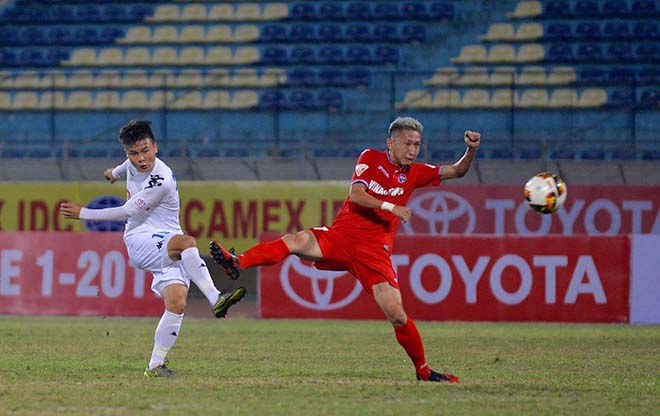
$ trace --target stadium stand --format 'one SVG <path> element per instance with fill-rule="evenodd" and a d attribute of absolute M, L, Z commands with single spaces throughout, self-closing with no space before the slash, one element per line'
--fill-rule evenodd
<path fill-rule="evenodd" d="M 150 1 L 86 2 L 62 0 L 52 5 L 26 0 L 14 0 L 0 9 L 0 140 L 3 160 L 29 155 L 11 149 L 31 147 L 33 142 L 48 143 L 50 152 L 36 153 L 57 160 L 64 146 L 80 147 L 70 160 L 109 156 L 116 145 L 115 132 L 128 118 L 150 118 L 165 149 L 184 149 L 189 143 L 204 142 L 216 149 L 181 154 L 185 171 L 190 178 L 210 178 L 195 160 L 215 160 L 207 166 L 218 175 L 240 176 L 209 167 L 235 159 L 250 160 L 255 166 L 231 162 L 248 178 L 260 178 L 270 162 L 273 172 L 318 177 L 334 177 L 321 166 L 326 162 L 353 158 L 365 146 L 379 146 L 387 122 L 398 113 L 420 117 L 431 134 L 424 160 L 445 151 L 458 155 L 463 128 L 482 129 L 493 146 L 479 155 L 496 163 L 552 158 L 557 150 L 568 150 L 575 163 L 626 160 L 625 153 L 634 154 L 634 164 L 660 149 L 658 137 L 660 39 L 657 1 L 647 0 L 456 1 L 452 0 L 382 1 L 371 0 L 337 1 L 286 0 L 280 1 Z M 62 175 L 89 178 L 75 169 Z M 271 155 L 291 156 L 292 160 L 269 160 Z M 246 148 L 235 154 L 238 139 Z M 543 125 L 542 138 L 534 133 Z M 315 168 L 294 168 L 296 163 Z"/>

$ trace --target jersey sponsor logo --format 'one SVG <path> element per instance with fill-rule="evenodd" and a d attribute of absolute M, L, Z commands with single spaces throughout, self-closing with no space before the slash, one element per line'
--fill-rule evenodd
<path fill-rule="evenodd" d="M 407 180 L 407 175 L 404 173 L 399 173 L 398 177 L 397 178 L 398 182 L 402 184 L 406 182 Z"/>
<path fill-rule="evenodd" d="M 358 177 L 362 175 L 369 167 L 367 164 L 359 164 L 355 166 L 355 170 L 356 174 Z"/>
<path fill-rule="evenodd" d="M 135 202 L 135 203 L 139 208 L 144 209 L 146 205 L 146 201 L 144 199 L 140 198 L 138 198 Z"/>
<path fill-rule="evenodd" d="M 404 190 L 402 187 L 398 187 L 386 189 L 381 186 L 380 184 L 373 180 L 369 184 L 368 188 L 373 192 L 379 195 L 388 196 L 398 196 L 404 194 Z"/>
<path fill-rule="evenodd" d="M 340 309 L 354 301 L 361 293 L 362 287 L 357 280 L 346 271 L 323 271 L 305 264 L 297 256 L 289 256 L 282 265 L 280 272 L 280 282 L 285 292 L 290 299 L 297 304 L 308 309 L 323 311 Z M 351 279 L 355 282 L 352 290 L 342 293 L 335 293 L 336 283 L 340 279 Z M 305 279 L 312 289 L 303 291 L 307 294 L 303 294 L 297 279 Z"/>
<path fill-rule="evenodd" d="M 389 172 L 387 172 L 387 170 L 381 165 L 379 165 L 378 168 L 388 179 L 390 176 Z"/>

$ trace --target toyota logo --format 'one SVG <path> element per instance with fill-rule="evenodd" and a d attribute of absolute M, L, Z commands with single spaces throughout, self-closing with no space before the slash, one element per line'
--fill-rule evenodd
<path fill-rule="evenodd" d="M 349 304 L 358 297 L 362 289 L 358 281 L 346 271 L 325 271 L 319 270 L 310 265 L 304 264 L 297 256 L 289 256 L 282 265 L 280 272 L 280 279 L 282 287 L 289 298 L 299 305 L 308 309 L 324 311 L 330 310 L 339 309 Z M 334 294 L 340 279 L 350 278 L 353 282 L 353 286 L 352 290 L 342 291 L 342 294 Z M 296 285 L 292 284 L 293 279 L 303 279 L 308 280 L 303 284 L 310 285 L 311 291 L 306 291 L 312 295 L 301 295 L 299 290 L 293 287 L 300 287 L 300 282 Z"/>
<path fill-rule="evenodd" d="M 403 224 L 404 232 L 409 235 L 420 234 L 442 235 L 460 233 L 460 231 L 455 228 L 459 226 L 463 227 L 462 234 L 472 234 L 476 225 L 476 216 L 473 208 L 467 200 L 455 193 L 443 191 L 433 191 L 424 193 L 411 199 L 408 206 L 412 211 L 415 218 L 415 223 L 426 222 L 427 226 L 423 229 L 418 229 L 421 227 L 413 227 L 412 221 Z M 453 229 L 449 230 L 451 224 L 455 224 Z M 418 228 L 417 232 L 414 228 Z"/>

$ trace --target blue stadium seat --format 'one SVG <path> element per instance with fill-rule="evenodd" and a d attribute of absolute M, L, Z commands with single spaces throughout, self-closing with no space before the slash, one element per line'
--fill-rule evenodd
<path fill-rule="evenodd" d="M 277 65 L 288 64 L 289 60 L 287 50 L 281 47 L 273 46 L 264 49 L 262 53 L 262 59 L 265 64 L 272 65 Z"/>
<path fill-rule="evenodd" d="M 341 109 L 343 106 L 343 99 L 341 93 L 336 90 L 332 89 L 327 89 L 318 91 L 317 100 L 321 108 L 325 109 L 329 111 L 335 111 Z"/>
<path fill-rule="evenodd" d="M 261 42 L 270 42 L 274 43 L 279 42 L 286 42 L 288 39 L 285 26 L 277 24 L 268 24 L 261 29 L 260 38 Z"/>
<path fill-rule="evenodd" d="M 602 13 L 605 18 L 624 18 L 630 15 L 630 10 L 626 1 L 627 0 L 608 0 L 603 3 L 602 9 Z"/>
<path fill-rule="evenodd" d="M 326 46 L 321 48 L 318 52 L 318 62 L 322 64 L 340 64 L 344 63 L 343 53 L 341 48 L 334 46 Z"/>
<path fill-rule="evenodd" d="M 581 40 L 598 40 L 602 39 L 602 35 L 600 30 L 600 26 L 598 23 L 590 22 L 581 22 L 576 26 L 575 30 L 574 37 Z"/>
<path fill-rule="evenodd" d="M 393 2 L 379 2 L 374 5 L 373 12 L 374 19 L 380 21 L 387 20 L 396 21 L 401 18 L 401 14 L 399 10 L 398 4 Z"/>
<path fill-rule="evenodd" d="M 572 30 L 570 25 L 566 23 L 553 23 L 548 25 L 544 29 L 544 38 L 550 41 L 556 41 L 561 42 L 566 41 L 572 38 Z"/>
<path fill-rule="evenodd" d="M 586 62 L 603 61 L 603 53 L 600 45 L 593 43 L 578 44 L 575 59 L 582 62 Z"/>
<path fill-rule="evenodd" d="M 336 3 L 324 2 L 319 6 L 319 10 L 318 14 L 319 16 L 319 20 L 325 21 L 332 20 L 342 20 L 346 18 L 344 13 L 340 4 Z"/>
<path fill-rule="evenodd" d="M 91 4 L 86 4 L 84 5 L 80 5 L 76 7 L 75 15 L 77 21 L 88 23 L 101 21 L 101 16 L 99 8 L 95 5 Z"/>
<path fill-rule="evenodd" d="M 9 67 L 18 65 L 18 59 L 15 52 L 11 50 L 0 50 L 0 64 L 3 66 L 9 66 Z"/>
<path fill-rule="evenodd" d="M 424 42 L 426 41 L 426 30 L 424 26 L 419 24 L 407 24 L 403 26 L 401 34 L 401 39 L 405 42 L 415 41 Z"/>
<path fill-rule="evenodd" d="M 285 99 L 284 94 L 280 91 L 266 91 L 260 96 L 259 100 L 258 109 L 269 110 L 281 109 L 285 107 Z"/>
<path fill-rule="evenodd" d="M 142 21 L 145 17 L 152 16 L 155 10 L 155 6 L 148 4 L 134 4 L 130 9 L 128 15 L 133 17 L 133 21 Z"/>
<path fill-rule="evenodd" d="M 125 30 L 119 27 L 112 26 L 110 27 L 106 27 L 100 30 L 99 35 L 99 42 L 103 44 L 107 44 L 112 43 L 117 39 L 121 38 L 125 36 Z"/>
<path fill-rule="evenodd" d="M 20 43 L 24 45 L 29 46 L 37 45 L 46 43 L 46 34 L 41 28 L 37 27 L 29 27 L 24 29 L 19 32 L 19 37 Z"/>
<path fill-rule="evenodd" d="M 343 87 L 346 83 L 344 79 L 344 75 L 343 71 L 336 69 L 323 69 L 319 71 L 318 76 L 319 86 L 324 87 Z"/>
<path fill-rule="evenodd" d="M 647 67 L 640 69 L 637 75 L 637 83 L 640 85 L 660 85 L 660 68 L 654 67 Z"/>
<path fill-rule="evenodd" d="M 428 19 L 429 15 L 425 4 L 420 2 L 407 2 L 402 5 L 401 10 L 401 15 L 405 18 L 413 20 L 421 20 Z"/>
<path fill-rule="evenodd" d="M 301 65 L 312 64 L 316 62 L 315 52 L 312 47 L 298 46 L 299 47 L 294 47 L 291 51 L 289 62 L 296 65 Z"/>
<path fill-rule="evenodd" d="M 316 108 L 315 104 L 314 97 L 310 91 L 306 90 L 293 90 L 289 95 L 287 108 L 294 110 L 312 110 Z"/>
<path fill-rule="evenodd" d="M 635 0 L 632 4 L 631 9 L 631 13 L 633 16 L 644 17 L 652 17 L 657 16 L 660 14 L 654 0 Z"/>
<path fill-rule="evenodd" d="M 554 63 L 569 62 L 574 60 L 573 52 L 571 44 L 563 43 L 555 43 L 557 44 L 552 44 L 548 47 L 545 59 L 549 62 Z"/>
<path fill-rule="evenodd" d="M 648 151 L 644 151 L 641 158 L 642 160 L 653 161 L 660 160 L 660 151 L 654 150 L 650 150 Z"/>
<path fill-rule="evenodd" d="M 515 157 L 515 153 L 513 150 L 504 148 L 500 148 L 498 149 L 494 149 L 490 154 L 490 158 L 493 159 L 514 159 Z"/>
<path fill-rule="evenodd" d="M 614 68 L 609 71 L 608 76 L 608 84 L 613 85 L 631 85 L 635 83 L 636 79 L 636 74 L 633 69 L 629 68 L 621 67 L 623 68 Z"/>
<path fill-rule="evenodd" d="M 607 56 L 608 60 L 616 62 L 628 63 L 632 61 L 633 57 L 632 49 L 630 43 L 615 43 L 608 46 L 607 51 Z"/>
<path fill-rule="evenodd" d="M 551 159 L 560 160 L 568 160 L 575 159 L 576 156 L 574 151 L 569 149 L 558 149 L 560 150 L 555 150 L 550 153 L 550 157 Z"/>
<path fill-rule="evenodd" d="M 289 18 L 293 20 L 315 20 L 318 18 L 313 4 L 307 3 L 299 3 L 293 5 L 290 10 Z"/>
<path fill-rule="evenodd" d="M 371 83 L 371 74 L 369 70 L 363 69 L 354 69 L 346 72 L 346 80 L 348 87 L 368 87 Z"/>
<path fill-rule="evenodd" d="M 578 0 L 574 6 L 574 15 L 579 18 L 592 17 L 599 17 L 601 14 L 599 8 L 599 3 L 594 0 Z"/>
<path fill-rule="evenodd" d="M 639 153 L 633 150 L 621 149 L 617 149 L 619 150 L 614 150 L 611 154 L 612 161 L 613 160 L 637 160 L 639 157 Z"/>
<path fill-rule="evenodd" d="M 605 23 L 603 30 L 603 38 L 610 40 L 619 40 L 630 39 L 631 37 L 630 27 L 627 23 L 618 21 L 610 21 Z"/>
<path fill-rule="evenodd" d="M 377 64 L 394 64 L 398 63 L 399 57 L 398 49 L 394 47 L 386 46 L 377 46 L 374 53 L 373 62 Z"/>
<path fill-rule="evenodd" d="M 660 45 L 653 43 L 640 43 L 636 48 L 634 54 L 636 61 L 643 62 L 660 62 Z"/>
<path fill-rule="evenodd" d="M 57 48 L 49 48 L 44 55 L 43 60 L 44 65 L 52 66 L 56 66 L 61 62 L 70 58 L 70 53 L 68 49 L 64 48 L 60 48 L 56 47 Z"/>
<path fill-rule="evenodd" d="M 436 20 L 442 21 L 453 20 L 455 13 L 454 5 L 450 3 L 442 2 L 435 2 L 437 3 L 432 3 L 429 9 L 429 15 L 431 19 Z"/>
<path fill-rule="evenodd" d="M 652 21 L 641 21 L 636 23 L 634 27 L 633 32 L 634 37 L 638 40 L 656 40 L 660 39 L 660 32 L 656 23 Z"/>
<path fill-rule="evenodd" d="M 536 149 L 521 149 L 519 152 L 519 156 L 521 159 L 528 160 L 533 160 L 540 159 L 542 155 L 542 151 L 539 149 L 534 148 Z"/>
<path fill-rule="evenodd" d="M 0 27 L 0 45 L 15 45 L 20 43 L 19 38 L 19 32 L 13 28 L 7 27 Z"/>
<path fill-rule="evenodd" d="M 117 5 L 111 4 L 105 6 L 102 11 L 102 20 L 108 22 L 124 22 L 132 20 L 132 17 L 130 17 L 125 6 L 123 5 Z"/>
<path fill-rule="evenodd" d="M 302 87 L 313 86 L 317 84 L 316 73 L 310 69 L 304 68 L 296 69 L 290 72 L 287 78 L 288 82 L 291 86 L 298 87 Z"/>
<path fill-rule="evenodd" d="M 378 24 L 374 27 L 372 37 L 374 42 L 398 42 L 402 40 L 399 36 L 397 26 L 393 24 L 386 23 L 384 24 Z"/>
<path fill-rule="evenodd" d="M 567 1 L 559 0 L 551 0 L 544 4 L 542 16 L 546 18 L 564 18 L 569 16 L 572 14 L 569 3 Z"/>
<path fill-rule="evenodd" d="M 652 108 L 656 109 L 660 108 L 660 88 L 649 88 L 641 91 L 640 98 L 640 104 L 642 108 Z"/>
<path fill-rule="evenodd" d="M 44 54 L 42 49 L 32 48 L 25 48 L 27 49 L 22 49 L 18 56 L 18 64 L 25 67 L 44 66 Z"/>
<path fill-rule="evenodd" d="M 348 62 L 360 65 L 369 65 L 375 62 L 374 61 L 371 56 L 371 49 L 366 46 L 352 46 L 347 49 L 346 54 L 346 58 L 347 62 Z"/>
<path fill-rule="evenodd" d="M 369 3 L 365 2 L 355 2 L 349 3 L 346 7 L 346 14 L 351 20 L 360 21 L 368 20 L 373 17 L 371 12 Z"/>
<path fill-rule="evenodd" d="M 319 26 L 318 25 L 317 36 L 321 42 L 333 43 L 334 42 L 340 42 L 344 40 L 343 32 L 341 26 L 336 24 L 323 24 Z"/>
<path fill-rule="evenodd" d="M 91 44 L 95 44 L 99 43 L 99 35 L 95 27 L 89 26 L 76 28 L 73 34 L 74 39 L 75 43 L 80 45 Z"/>
<path fill-rule="evenodd" d="M 580 153 L 580 158 L 584 160 L 603 160 L 606 158 L 606 154 L 603 150 L 599 149 L 588 149 L 590 150 L 585 150 Z"/>
<path fill-rule="evenodd" d="M 50 29 L 47 34 L 47 38 L 49 43 L 59 45 L 67 45 L 74 44 L 75 42 L 72 32 L 69 27 L 63 26 L 55 26 Z"/>
<path fill-rule="evenodd" d="M 71 23 L 77 21 L 75 16 L 73 7 L 69 5 L 57 5 L 49 7 L 50 18 L 53 22 L 64 23 Z"/>
<path fill-rule="evenodd" d="M 352 24 L 347 26 L 345 34 L 346 39 L 352 42 L 370 42 L 372 39 L 369 26 L 366 24 Z"/>
<path fill-rule="evenodd" d="M 631 107 L 635 105 L 636 100 L 634 95 L 632 89 L 628 88 L 622 89 L 617 89 L 611 92 L 611 93 L 606 104 L 607 107 L 619 108 L 624 107 Z"/>
<path fill-rule="evenodd" d="M 311 42 L 315 40 L 315 36 L 314 29 L 311 25 L 303 24 L 299 24 L 291 27 L 289 34 L 289 39 L 294 42 Z"/>

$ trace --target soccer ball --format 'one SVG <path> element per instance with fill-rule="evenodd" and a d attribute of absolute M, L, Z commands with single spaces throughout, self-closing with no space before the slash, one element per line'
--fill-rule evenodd
<path fill-rule="evenodd" d="M 555 212 L 562 206 L 566 199 L 567 195 L 567 188 L 565 182 L 557 175 L 552 173 L 544 172 L 536 175 L 527 181 L 524 188 L 524 195 L 530 207 L 537 212 L 544 214 L 549 214 Z"/>

